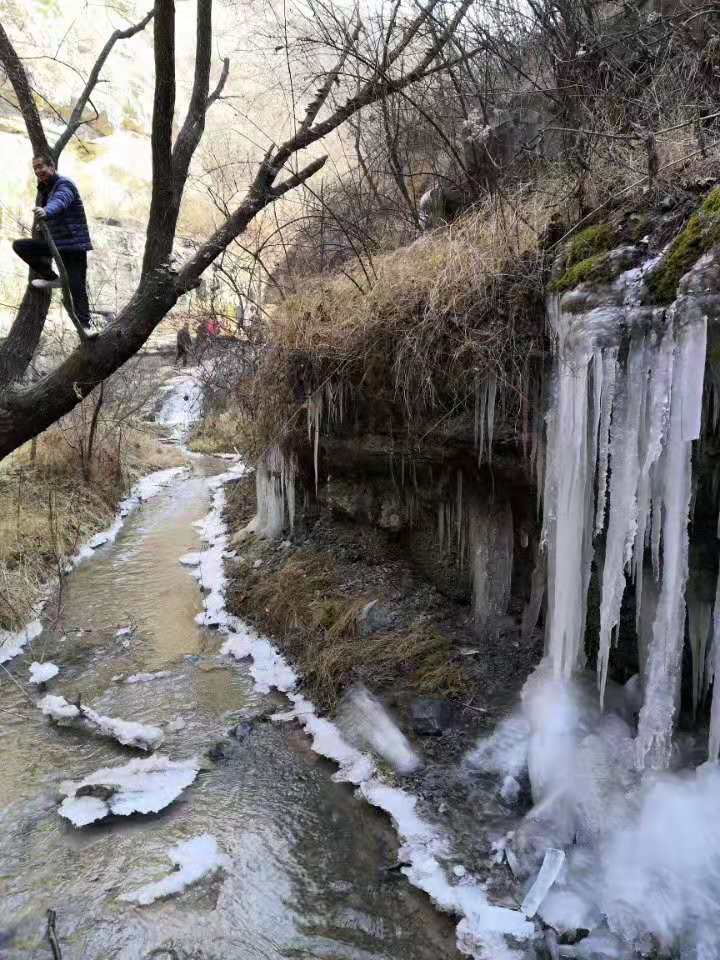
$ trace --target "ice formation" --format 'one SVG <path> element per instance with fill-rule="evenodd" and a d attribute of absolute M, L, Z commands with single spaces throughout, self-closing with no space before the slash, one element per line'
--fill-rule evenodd
<path fill-rule="evenodd" d="M 398 773 L 405 774 L 411 773 L 420 766 L 420 760 L 407 739 L 385 708 L 376 697 L 372 696 L 364 686 L 358 685 L 350 690 L 345 696 L 338 712 L 337 723 L 346 739 L 360 747 L 369 747 L 387 761 Z"/>
<path fill-rule="evenodd" d="M 568 297 L 551 299 L 549 313 L 557 340 L 556 368 L 547 423 L 548 447 L 543 536 L 548 558 L 548 614 L 546 649 L 557 676 L 568 677 L 585 665 L 584 642 L 587 597 L 595 534 L 606 528 L 601 597 L 598 672 L 601 701 L 604 696 L 609 662 L 628 576 L 634 578 L 644 700 L 641 711 L 636 749 L 638 766 L 667 768 L 679 692 L 678 683 L 685 625 L 692 444 L 700 435 L 707 318 L 689 304 L 666 311 L 639 306 L 642 270 L 633 270 L 615 282 L 615 296 L 582 311 Z M 696 698 L 702 685 L 707 633 L 703 623 L 690 623 L 694 649 Z M 652 622 L 642 629 L 644 591 L 657 596 Z M 620 338 L 626 337 L 627 355 L 620 361 Z"/>
<path fill-rule="evenodd" d="M 253 532 L 259 537 L 270 539 L 278 539 L 286 528 L 292 529 L 294 525 L 295 507 L 295 476 L 297 469 L 297 460 L 294 454 L 287 456 L 277 447 L 272 447 L 258 464 L 256 470 L 257 515 L 251 524 Z"/>
<path fill-rule="evenodd" d="M 181 893 L 191 885 L 223 868 L 230 866 L 230 859 L 219 850 L 216 838 L 206 833 L 180 843 L 168 851 L 168 857 L 175 869 L 161 880 L 146 885 L 132 892 L 120 896 L 121 900 L 142 905 L 148 905 L 161 898 Z"/>
<path fill-rule="evenodd" d="M 102 735 L 115 740 L 122 745 L 149 751 L 156 749 L 163 741 L 163 731 L 158 727 L 133 721 L 125 721 L 102 715 L 84 705 L 75 705 L 67 702 L 62 696 L 49 696 L 40 701 L 39 706 L 43 714 L 54 720 L 67 720 L 80 719 Z"/>
<path fill-rule="evenodd" d="M 125 766 L 101 769 L 79 782 L 66 781 L 59 787 L 65 796 L 57 812 L 78 827 L 82 827 L 111 815 L 126 816 L 136 813 L 145 814 L 158 812 L 174 801 L 195 779 L 199 770 L 199 761 L 195 758 L 183 761 L 173 761 L 162 756 L 133 760 Z"/>
<path fill-rule="evenodd" d="M 59 667 L 55 664 L 51 662 L 38 663 L 34 662 L 29 666 L 30 678 L 29 682 L 35 685 L 39 685 L 47 682 L 59 674 Z"/>
<path fill-rule="evenodd" d="M 345 741 L 336 724 L 318 715 L 314 705 L 295 690 L 299 678 L 293 669 L 265 638 L 259 636 L 238 618 L 228 613 L 224 606 L 225 581 L 221 566 L 212 560 L 215 582 L 210 587 L 217 594 L 216 619 L 227 638 L 221 651 L 239 659 L 252 658 L 250 670 L 259 691 L 264 692 L 274 688 L 285 693 L 293 706 L 291 711 L 274 716 L 275 720 L 297 719 L 311 738 L 313 750 L 339 765 L 333 780 L 356 784 L 364 799 L 390 815 L 402 842 L 399 857 L 409 865 L 402 869 L 412 884 L 425 891 L 440 908 L 461 918 L 457 928 L 457 946 L 464 955 L 480 960 L 517 960 L 521 955 L 505 943 L 505 934 L 521 940 L 533 937 L 536 928 L 520 911 L 491 905 L 481 884 L 463 871 L 462 879 L 451 882 L 447 863 L 452 861 L 452 851 L 439 829 L 416 813 L 417 799 L 410 793 L 382 782 L 371 757 Z M 220 563 L 227 543 L 227 532 L 222 517 L 224 499 L 222 487 L 228 475 L 218 481 L 211 512 L 202 525 L 208 547 L 204 554 L 214 555 Z"/>
<path fill-rule="evenodd" d="M 0 630 L 0 664 L 5 663 L 17 656 L 21 653 L 26 645 L 39 636 L 43 629 L 42 624 L 39 620 L 34 620 L 19 631 L 14 631 Z"/>

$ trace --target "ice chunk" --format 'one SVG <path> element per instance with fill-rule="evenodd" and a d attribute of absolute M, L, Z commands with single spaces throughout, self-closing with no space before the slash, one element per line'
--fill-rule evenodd
<path fill-rule="evenodd" d="M 49 717 L 54 720 L 65 720 L 76 719 L 81 715 L 78 707 L 69 703 L 61 696 L 47 695 L 40 701 L 38 705 L 44 715 Z"/>
<path fill-rule="evenodd" d="M 168 857 L 174 865 L 175 869 L 163 879 L 146 885 L 130 893 L 122 895 L 119 899 L 141 905 L 148 905 L 161 898 L 181 893 L 189 886 L 203 878 L 229 866 L 230 862 L 229 858 L 220 852 L 216 838 L 206 833 L 177 844 L 168 851 Z"/>
<path fill-rule="evenodd" d="M 127 816 L 136 813 L 145 814 L 158 812 L 174 801 L 195 779 L 199 770 L 199 762 L 196 757 L 183 761 L 173 761 L 163 755 L 149 758 L 132 760 L 124 766 L 100 769 L 79 782 L 66 782 L 61 785 L 61 792 L 66 795 L 58 810 L 61 816 L 80 827 L 112 815 Z"/>
<path fill-rule="evenodd" d="M 29 666 L 30 678 L 29 683 L 37 685 L 42 684 L 47 682 L 59 674 L 59 667 L 55 664 L 51 662 L 38 663 L 34 662 Z"/>
<path fill-rule="evenodd" d="M 412 772 L 420 766 L 420 760 L 407 739 L 381 703 L 362 685 L 358 685 L 348 692 L 341 703 L 336 721 L 342 732 L 348 740 L 359 746 L 368 746 L 389 762 L 398 773 L 405 774 Z"/>
<path fill-rule="evenodd" d="M 164 738 L 161 729 L 155 726 L 143 724 L 138 722 L 121 720 L 99 714 L 87 706 L 81 706 L 80 712 L 83 719 L 98 730 L 100 734 L 114 739 L 122 745 L 149 751 L 156 749 L 162 742 Z"/>
<path fill-rule="evenodd" d="M 521 911 L 526 917 L 530 918 L 534 916 L 558 877 L 565 861 L 565 852 L 561 850 L 551 848 L 546 851 L 540 871 L 535 881 L 522 902 Z"/>

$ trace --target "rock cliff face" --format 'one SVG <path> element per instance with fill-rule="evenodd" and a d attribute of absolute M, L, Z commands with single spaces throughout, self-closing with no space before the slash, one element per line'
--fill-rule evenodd
<path fill-rule="evenodd" d="M 324 517 L 383 534 L 415 572 L 466 612 L 469 634 L 488 643 L 511 634 L 529 644 L 538 621 L 544 621 L 547 651 L 560 674 L 596 665 L 602 688 L 609 674 L 621 680 L 638 671 L 645 697 L 638 748 L 649 765 L 666 765 L 671 735 L 681 713 L 700 715 L 712 665 L 710 613 L 717 575 L 716 502 L 718 401 L 715 374 L 720 308 L 720 268 L 717 249 L 718 191 L 703 196 L 686 191 L 640 211 L 628 207 L 614 212 L 607 221 L 574 233 L 557 258 L 547 284 L 548 341 L 542 395 L 528 378 L 529 402 L 514 413 L 492 377 L 479 384 L 474 410 L 468 403 L 430 441 L 409 443 L 397 421 L 372 412 L 372 397 L 355 406 L 318 387 L 308 397 L 308 432 L 294 431 L 262 461 L 257 490 L 260 531 L 269 537 L 302 536 Z M 413 424 L 415 439 L 424 432 Z"/>

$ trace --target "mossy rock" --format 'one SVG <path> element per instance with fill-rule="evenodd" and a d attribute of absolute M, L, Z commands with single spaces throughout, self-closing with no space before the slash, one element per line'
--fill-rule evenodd
<path fill-rule="evenodd" d="M 576 234 L 570 241 L 566 249 L 565 272 L 552 283 L 550 289 L 557 293 L 565 292 L 585 282 L 606 282 L 612 279 L 613 273 L 609 252 L 615 245 L 617 241 L 616 231 L 610 223 L 604 223 L 588 227 Z"/>
<path fill-rule="evenodd" d="M 610 250 L 615 245 L 616 239 L 615 229 L 608 223 L 604 223 L 586 228 L 573 237 L 569 243 L 566 267 L 570 267 L 578 263 Z"/>
<path fill-rule="evenodd" d="M 720 188 L 716 188 L 705 199 L 698 210 L 690 218 L 686 226 L 676 239 L 661 264 L 648 275 L 646 285 L 653 302 L 664 305 L 672 303 L 676 297 L 679 281 L 692 267 L 697 260 L 714 245 L 720 242 Z"/>
<path fill-rule="evenodd" d="M 568 268 L 564 274 L 551 284 L 551 290 L 556 293 L 562 293 L 570 290 L 583 283 L 603 283 L 611 281 L 615 274 L 612 267 L 611 259 L 608 253 L 602 253 L 584 259 Z"/>

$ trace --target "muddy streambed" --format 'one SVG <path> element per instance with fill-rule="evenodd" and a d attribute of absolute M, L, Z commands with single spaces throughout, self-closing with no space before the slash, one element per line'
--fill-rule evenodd
<path fill-rule="evenodd" d="M 0 680 L 0 749 L 0 956 L 5 960 L 52 957 L 45 930 L 47 908 L 57 911 L 57 930 L 64 960 L 140 960 L 147 957 L 324 960 L 440 960 L 457 957 L 453 924 L 434 910 L 425 896 L 384 868 L 396 861 L 397 842 L 386 818 L 354 795 L 351 787 L 330 781 L 335 768 L 312 753 L 305 735 L 293 726 L 256 720 L 245 726 L 247 734 L 213 760 L 207 759 L 197 780 L 175 803 L 158 815 L 118 818 L 78 830 L 57 815 L 60 782 L 81 779 L 98 768 L 123 764 L 138 754 L 85 731 L 51 726 L 6 673 Z M 176 760 L 207 753 L 237 722 L 259 717 L 282 698 L 256 694 L 246 667 L 219 655 L 221 635 L 195 624 L 203 599 L 198 583 L 178 558 L 201 547 L 195 522 L 207 514 L 210 504 L 209 478 L 225 469 L 222 461 L 194 457 L 187 472 L 130 516 L 115 542 L 102 547 L 66 580 L 60 617 L 35 640 L 31 651 L 9 664 L 12 675 L 25 682 L 30 660 L 51 659 L 62 668 L 49 690 L 73 700 L 76 696 L 106 715 L 163 726 L 166 738 L 160 752 Z M 125 903 L 119 897 L 168 873 L 167 851 L 179 842 L 204 833 L 212 834 L 231 863 L 227 869 L 188 888 L 184 893 L 143 907 Z M 117 677 L 166 670 L 171 675 L 143 683 L 125 684 Z"/>

